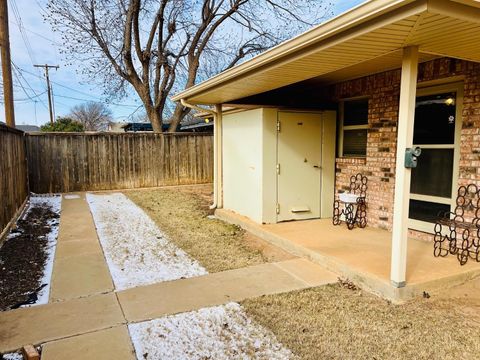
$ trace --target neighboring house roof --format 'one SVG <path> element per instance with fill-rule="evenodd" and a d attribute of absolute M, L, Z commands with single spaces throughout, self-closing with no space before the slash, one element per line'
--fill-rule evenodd
<path fill-rule="evenodd" d="M 147 123 L 141 122 L 143 123 L 137 122 L 139 123 L 127 123 L 121 126 L 125 132 L 132 132 L 145 131 L 143 132 L 153 131 L 153 128 L 151 123 Z M 169 124 L 163 124 L 162 129 L 163 131 L 167 131 L 169 127 Z"/>
<path fill-rule="evenodd" d="M 176 101 L 183 99 L 195 104 L 228 104 L 235 100 L 286 86 L 301 81 L 311 79 L 327 84 L 401 67 L 402 48 L 418 44 L 420 53 L 420 63 L 436 57 L 445 56 L 480 62 L 480 2 L 472 0 L 374 0 L 364 3 L 326 22 L 247 61 L 215 76 L 176 95 L 172 99 Z"/>
<path fill-rule="evenodd" d="M 185 123 L 182 123 L 178 129 L 178 131 L 188 131 L 196 129 L 204 128 L 208 129 L 209 128 L 213 128 L 213 122 L 206 122 L 204 119 L 194 118 Z M 140 123 L 127 123 L 120 126 L 124 132 L 145 132 L 154 131 L 151 123 L 138 122 Z M 162 127 L 163 131 L 168 131 L 170 124 L 168 123 L 164 123 Z"/>
<path fill-rule="evenodd" d="M 38 132 L 40 131 L 40 127 L 35 125 L 15 125 L 16 129 L 26 132 Z"/>
<path fill-rule="evenodd" d="M 125 123 L 121 122 L 112 122 L 108 124 L 107 132 L 122 132 L 124 131 L 124 127 Z"/>
<path fill-rule="evenodd" d="M 151 123 L 127 123 L 121 126 L 124 130 L 126 132 L 133 131 L 131 132 L 144 131 L 153 131 L 153 128 Z"/>
<path fill-rule="evenodd" d="M 202 121 L 195 124 L 185 125 L 181 126 L 180 131 L 197 131 L 201 129 L 204 131 L 213 131 L 213 121 L 208 122 L 208 123 L 202 120 Z"/>

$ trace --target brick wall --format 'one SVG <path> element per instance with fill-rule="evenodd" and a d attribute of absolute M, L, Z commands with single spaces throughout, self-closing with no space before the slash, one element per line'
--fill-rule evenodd
<path fill-rule="evenodd" d="M 337 193 L 348 189 L 350 175 L 361 172 L 368 176 L 369 182 L 367 195 L 368 211 L 368 222 L 370 226 L 391 230 L 392 224 L 395 173 L 396 137 L 400 88 L 400 69 L 377 74 L 333 85 L 331 92 L 334 101 L 346 98 L 361 96 L 369 96 L 369 104 L 367 146 L 367 158 L 336 158 L 336 189 Z M 460 178 L 458 183 L 468 183 L 474 181 L 480 184 L 480 64 L 453 59 L 443 58 L 420 64 L 418 77 L 420 82 L 435 80 L 460 75 L 464 76 L 464 99 L 461 138 Z M 414 232 L 410 232 L 413 236 L 426 239 L 431 237 Z"/>
<path fill-rule="evenodd" d="M 473 182 L 480 186 L 480 64 L 476 63 L 464 63 L 464 70 L 465 76 L 464 89 L 463 118 L 461 135 L 460 158 L 459 183 L 463 185 Z"/>

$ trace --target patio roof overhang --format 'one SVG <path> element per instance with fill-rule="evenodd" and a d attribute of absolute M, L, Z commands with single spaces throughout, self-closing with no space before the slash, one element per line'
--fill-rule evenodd
<path fill-rule="evenodd" d="M 173 101 L 185 100 L 194 104 L 224 104 L 249 96 L 280 88 L 291 84 L 310 79 L 321 82 L 329 83 L 400 67 L 402 62 L 402 49 L 411 46 L 419 46 L 419 62 L 442 56 L 480 62 L 480 1 L 470 0 L 371 0 L 259 55 L 233 68 L 219 74 L 174 96 Z"/>

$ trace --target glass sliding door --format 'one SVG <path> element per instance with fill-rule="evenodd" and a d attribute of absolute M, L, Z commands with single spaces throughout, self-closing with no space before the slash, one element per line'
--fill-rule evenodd
<path fill-rule="evenodd" d="M 458 177 L 459 137 L 459 131 L 461 127 L 461 104 L 463 97 L 461 84 L 451 85 L 417 90 L 417 96 L 415 114 L 413 144 L 422 148 L 422 153 L 418 160 L 418 167 L 412 169 L 409 209 L 409 227 L 420 231 L 433 232 L 433 224 L 438 217 L 438 213 L 450 212 L 455 198 Z"/>

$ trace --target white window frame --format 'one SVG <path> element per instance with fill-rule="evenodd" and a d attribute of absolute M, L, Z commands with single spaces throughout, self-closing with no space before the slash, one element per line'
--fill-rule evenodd
<path fill-rule="evenodd" d="M 410 199 L 431 202 L 440 203 L 450 205 L 450 211 L 453 211 L 456 205 L 456 200 L 459 176 L 460 149 L 461 137 L 463 102 L 463 92 L 464 86 L 463 82 L 458 82 L 454 83 L 447 83 L 442 85 L 418 88 L 416 96 L 425 96 L 451 92 L 456 92 L 456 103 L 454 144 L 435 144 L 431 145 L 425 144 L 413 144 L 424 149 L 454 149 L 453 159 L 452 182 L 451 198 L 432 196 L 410 193 Z M 433 233 L 434 224 L 429 222 L 422 221 L 408 218 L 408 227 L 411 229 L 429 233 Z M 421 154 L 419 160 L 421 163 Z"/>
<path fill-rule="evenodd" d="M 340 121 L 339 128 L 338 151 L 338 156 L 346 158 L 366 158 L 366 154 L 364 155 L 344 155 L 343 150 L 344 135 L 344 131 L 364 129 L 368 129 L 369 125 L 368 120 L 368 115 L 367 118 L 367 123 L 364 125 L 354 125 L 344 126 L 344 106 L 345 102 L 359 100 L 367 100 L 369 103 L 369 96 L 362 96 L 358 97 L 346 98 L 339 101 L 339 117 Z"/>

